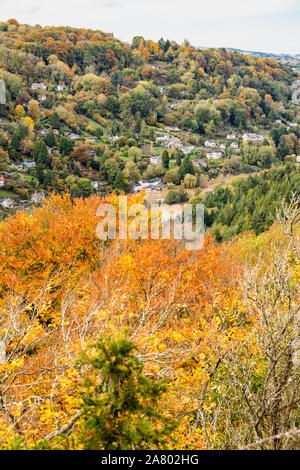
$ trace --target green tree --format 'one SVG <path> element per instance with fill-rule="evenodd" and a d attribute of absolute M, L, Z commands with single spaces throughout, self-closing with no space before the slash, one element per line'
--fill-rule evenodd
<path fill-rule="evenodd" d="M 74 146 L 74 144 L 72 140 L 64 136 L 62 136 L 60 140 L 60 150 L 63 156 L 69 155 L 73 150 Z"/>
<path fill-rule="evenodd" d="M 169 158 L 169 154 L 167 150 L 165 149 L 162 154 L 162 163 L 164 167 L 164 168 L 168 169 L 169 167 L 169 163 L 170 159 Z"/>
<path fill-rule="evenodd" d="M 101 337 L 95 345 L 95 353 L 91 357 L 85 352 L 79 365 L 89 365 L 89 371 L 82 384 L 83 418 L 80 433 L 80 439 L 85 449 L 94 450 L 121 450 L 166 448 L 170 440 L 168 437 L 175 426 L 174 422 L 157 411 L 161 397 L 166 390 L 165 386 L 162 382 L 151 379 L 144 375 L 142 362 L 136 357 L 136 345 L 125 336 L 115 339 L 108 337 Z"/>
<path fill-rule="evenodd" d="M 183 160 L 180 166 L 179 171 L 179 178 L 181 182 L 184 178 L 186 174 L 194 175 L 194 173 L 195 173 L 193 164 L 190 159 L 190 157 L 186 155 Z"/>

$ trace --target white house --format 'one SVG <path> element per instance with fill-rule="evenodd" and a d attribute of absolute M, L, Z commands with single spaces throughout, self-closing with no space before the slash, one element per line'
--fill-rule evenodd
<path fill-rule="evenodd" d="M 236 134 L 228 134 L 226 137 L 226 139 L 231 140 L 235 140 L 236 138 Z"/>
<path fill-rule="evenodd" d="M 221 159 L 223 155 L 222 152 L 216 152 L 218 151 L 214 152 L 207 153 L 206 158 L 209 159 L 215 160 L 216 159 Z"/>
<path fill-rule="evenodd" d="M 92 185 L 94 190 L 99 190 L 105 186 L 104 183 L 103 183 L 99 181 L 92 181 Z"/>
<path fill-rule="evenodd" d="M 57 86 L 57 90 L 60 91 L 64 91 L 66 89 L 66 85 L 64 84 L 58 84 Z"/>
<path fill-rule="evenodd" d="M 46 91 L 47 89 L 47 85 L 44 83 L 32 83 L 31 88 L 34 90 L 42 90 Z"/>
<path fill-rule="evenodd" d="M 9 209 L 13 207 L 14 203 L 13 199 L 9 198 L 5 198 L 1 200 L 0 203 L 4 208 Z"/>
<path fill-rule="evenodd" d="M 150 164 L 156 166 L 161 164 L 162 162 L 162 156 L 151 156 L 149 160 Z"/>
<path fill-rule="evenodd" d="M 260 134 L 250 133 L 246 133 L 244 134 L 243 135 L 243 141 L 250 141 L 263 142 L 264 138 L 264 136 Z"/>
<path fill-rule="evenodd" d="M 45 197 L 45 193 L 42 191 L 43 192 L 38 192 L 34 193 L 31 197 L 31 202 L 38 204 L 42 204 L 44 201 Z"/>
<path fill-rule="evenodd" d="M 5 179 L 2 177 L 0 177 L 0 187 L 3 187 L 5 184 Z"/>
<path fill-rule="evenodd" d="M 296 160 L 297 163 L 300 163 L 300 155 L 297 155 Z"/>
<path fill-rule="evenodd" d="M 207 147 L 213 148 L 216 147 L 216 142 L 214 141 L 208 141 L 208 140 L 204 142 L 204 146 Z"/>
<path fill-rule="evenodd" d="M 239 149 L 239 147 L 238 143 L 234 142 L 232 142 L 230 146 L 232 149 Z"/>

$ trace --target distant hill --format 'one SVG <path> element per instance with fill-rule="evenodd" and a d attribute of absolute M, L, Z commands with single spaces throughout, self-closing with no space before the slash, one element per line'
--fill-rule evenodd
<path fill-rule="evenodd" d="M 260 59 L 270 58 L 275 60 L 280 63 L 298 69 L 300 72 L 300 54 L 296 54 L 292 55 L 288 54 L 279 54 L 269 53 L 257 51 L 249 51 L 233 48 L 226 48 L 226 51 L 235 52 L 247 55 L 250 55 L 256 58 L 262 58 Z"/>

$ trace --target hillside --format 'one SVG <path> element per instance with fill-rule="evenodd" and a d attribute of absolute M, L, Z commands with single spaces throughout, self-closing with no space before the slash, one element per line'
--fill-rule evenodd
<path fill-rule="evenodd" d="M 192 173 L 197 177 L 191 184 L 201 188 L 201 174 L 210 179 L 221 173 L 235 172 L 237 159 L 239 169 L 246 174 L 279 162 L 286 156 L 295 154 L 295 149 L 279 152 L 274 147 L 271 131 L 280 129 L 280 136 L 294 132 L 297 137 L 297 110 L 291 101 L 291 85 L 297 76 L 293 70 L 269 58 L 259 59 L 223 49 L 200 50 L 186 42 L 182 45 L 162 39 L 156 43 L 136 36 L 129 45 L 104 32 L 64 27 L 47 27 L 20 25 L 15 19 L 0 23 L 0 81 L 5 88 L 5 104 L 0 105 L 0 195 L 3 215 L 26 207 L 43 200 L 43 194 L 69 191 L 73 197 L 79 196 L 86 197 L 96 192 L 106 194 L 112 191 L 130 191 L 141 188 L 137 181 L 159 179 L 161 185 L 184 183 L 184 171 L 179 169 L 185 155 L 194 160 Z M 248 141 L 253 159 L 249 162 L 241 157 L 242 143 Z M 272 152 L 266 163 L 258 154 L 262 144 L 271 146 Z"/>

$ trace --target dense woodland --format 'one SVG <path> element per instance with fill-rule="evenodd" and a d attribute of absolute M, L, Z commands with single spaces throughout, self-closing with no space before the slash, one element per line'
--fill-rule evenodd
<path fill-rule="evenodd" d="M 21 25 L 15 20 L 0 23 L 0 79 L 5 83 L 6 104 L 0 105 L 0 182 L 0 199 L 16 198 L 18 210 L 3 208 L 0 232 L 0 449 L 213 449 L 300 449 L 299 381 L 300 353 L 299 296 L 300 268 L 300 172 L 296 157 L 300 152 L 300 134 L 296 108 L 291 101 L 291 83 L 297 78 L 295 71 L 270 59 L 261 59 L 221 49 L 198 50 L 186 41 L 183 45 L 162 39 L 157 43 L 137 36 L 128 45 L 101 31 L 70 28 Z M 204 203 L 207 233 L 201 251 L 187 251 L 183 243 L 173 240 L 99 240 L 96 234 L 98 206 L 109 202 L 118 211 L 119 193 L 129 193 L 127 206 L 144 201 L 145 192 L 134 191 L 134 185 L 142 179 L 160 178 L 169 189 L 166 203 Z M 205 139 L 226 146 L 221 159 L 207 159 Z M 184 148 L 167 148 L 157 143 L 157 136 L 163 137 L 182 139 Z M 22 209 L 22 203 L 41 191 L 47 197 Z M 206 187 L 219 176 L 236 175 L 229 183 Z M 249 142 L 242 138 L 246 132 L 262 134 L 260 142 Z M 161 165 L 152 165 L 149 158 L 161 155 Z M 237 151 L 225 137 L 233 133 Z M 34 83 L 46 85 L 46 89 L 33 89 Z M 200 167 L 195 164 L 196 157 L 206 164 Z M 193 145 L 190 155 L 182 150 Z"/>

